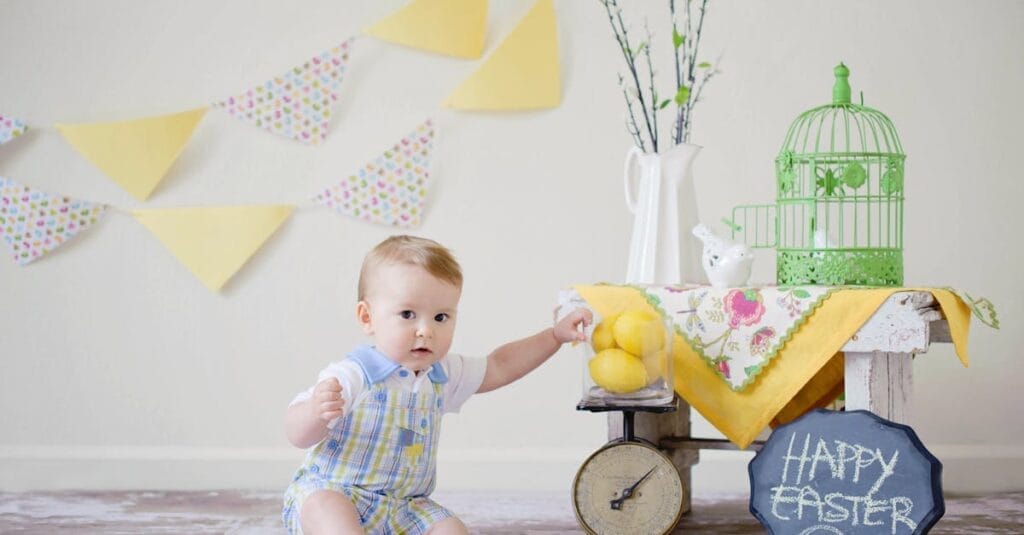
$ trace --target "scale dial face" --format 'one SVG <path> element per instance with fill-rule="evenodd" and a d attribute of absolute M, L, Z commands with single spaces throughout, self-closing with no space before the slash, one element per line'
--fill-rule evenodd
<path fill-rule="evenodd" d="M 667 533 L 678 523 L 682 506 L 682 483 L 678 472 L 668 457 L 653 447 L 639 442 L 619 442 L 607 445 L 590 456 L 578 470 L 573 486 L 573 504 L 579 524 L 590 534 L 607 535 L 658 535 Z"/>

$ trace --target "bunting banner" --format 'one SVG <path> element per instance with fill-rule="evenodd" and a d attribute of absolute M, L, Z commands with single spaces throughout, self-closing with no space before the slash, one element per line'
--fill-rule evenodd
<path fill-rule="evenodd" d="M 20 120 L 0 114 L 0 146 L 18 137 L 26 132 L 27 126 Z"/>
<path fill-rule="evenodd" d="M 464 58 L 475 59 L 481 56 L 484 45 L 488 5 L 487 0 L 413 0 L 401 9 L 364 30 L 365 34 L 389 42 L 434 53 Z"/>
<path fill-rule="evenodd" d="M 64 139 L 83 157 L 136 199 L 144 201 L 154 192 L 179 157 L 209 108 L 218 108 L 270 132 L 308 144 L 317 144 L 325 140 L 347 66 L 352 38 L 246 93 L 201 108 L 123 121 L 55 125 Z M 296 206 L 283 205 L 140 209 L 129 212 L 207 287 L 218 292 L 286 221 Z M 561 88 L 553 0 L 538 0 L 502 43 L 445 103 L 463 109 L 527 109 L 559 105 Z M 423 219 L 435 140 L 435 125 L 430 119 L 351 175 L 314 195 L 313 201 L 361 221 L 400 227 L 417 227 Z M 25 265 L 55 249 L 117 207 L 38 191 L 8 178 L 0 178 L 0 233 L 17 263 Z M 456 57 L 480 57 L 484 45 L 488 0 L 410 0 L 405 7 L 367 29 L 366 34 L 388 41 Z M 18 119 L 0 114 L 0 145 L 23 135 L 29 128 Z"/>
<path fill-rule="evenodd" d="M 467 110 L 525 110 L 557 107 L 561 101 L 561 81 L 556 19 L 552 0 L 538 0 L 527 14 L 504 40 L 474 73 L 463 82 L 445 101 L 445 107 Z"/>
<path fill-rule="evenodd" d="M 224 109 L 232 115 L 267 131 L 313 146 L 325 140 L 349 59 L 351 37 L 339 45 L 250 90 L 204 107 L 170 114 L 123 121 L 56 125 L 57 130 L 75 150 L 133 197 L 144 202 L 151 196 L 186 146 L 209 107 Z M 562 100 L 555 14 L 552 0 L 539 0 L 483 64 L 450 95 L 444 105 L 461 109 L 494 110 L 532 109 L 558 106 Z M 410 0 L 404 7 L 366 29 L 367 34 L 392 42 L 458 57 L 479 57 L 484 46 L 488 0 Z M 365 210 L 350 206 L 351 213 L 359 212 L 375 221 L 404 226 L 419 220 L 423 198 L 414 199 L 387 198 L 392 216 L 371 205 Z M 0 145 L 24 134 L 28 127 L 21 121 L 0 114 Z M 362 193 L 350 192 L 349 196 L 360 197 Z M 416 187 L 409 188 L 409 194 L 414 196 Z"/>
<path fill-rule="evenodd" d="M 429 165 L 434 146 L 435 133 L 432 119 L 428 119 L 414 130 L 357 172 L 313 197 L 314 202 L 327 206 L 339 213 L 369 222 L 402 227 L 413 227 L 420 224 L 423 213 L 429 178 Z"/>
<path fill-rule="evenodd" d="M 26 265 L 62 245 L 85 228 L 95 223 L 106 210 L 107 206 L 73 199 L 32 189 L 11 179 L 0 177 L 0 235 L 12 252 L 14 261 L 21 265 Z"/>
<path fill-rule="evenodd" d="M 87 160 L 102 171 L 123 189 L 137 199 L 145 201 L 157 186 L 184 148 L 207 109 L 201 108 L 183 112 L 127 121 L 85 124 L 61 124 L 55 125 L 63 137 Z"/>
<path fill-rule="evenodd" d="M 214 104 L 236 117 L 269 132 L 310 145 L 318 144 L 327 136 L 332 107 L 338 99 L 339 91 L 349 58 L 350 38 L 340 45 L 318 55 L 302 65 L 245 92 Z"/>
<path fill-rule="evenodd" d="M 163 243 L 165 247 L 205 285 L 214 292 L 219 291 L 230 278 L 237 272 L 292 213 L 294 205 L 270 205 L 266 206 L 242 206 L 200 207 L 132 210 L 131 214 Z"/>

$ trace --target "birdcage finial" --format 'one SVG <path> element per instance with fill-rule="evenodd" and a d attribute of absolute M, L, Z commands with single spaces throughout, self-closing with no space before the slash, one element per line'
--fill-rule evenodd
<path fill-rule="evenodd" d="M 847 104 L 851 103 L 851 89 L 848 80 L 849 70 L 842 62 L 834 68 L 834 73 L 836 80 L 833 89 L 833 104 Z"/>

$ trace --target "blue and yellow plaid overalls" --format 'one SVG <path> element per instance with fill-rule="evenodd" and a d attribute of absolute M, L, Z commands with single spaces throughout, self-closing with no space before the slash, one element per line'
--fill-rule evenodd
<path fill-rule="evenodd" d="M 330 490 L 343 493 L 351 499 L 367 533 L 380 534 L 422 534 L 439 521 L 455 515 L 428 498 L 435 485 L 436 448 L 443 408 L 443 384 L 448 379 L 438 364 L 429 373 L 429 387 L 415 393 L 387 387 L 382 379 L 370 385 L 361 403 L 355 406 L 325 438 L 311 450 L 286 491 L 283 519 L 290 534 L 301 533 L 300 511 L 304 500 L 315 491 Z M 360 360 L 357 352 L 348 357 Z"/>

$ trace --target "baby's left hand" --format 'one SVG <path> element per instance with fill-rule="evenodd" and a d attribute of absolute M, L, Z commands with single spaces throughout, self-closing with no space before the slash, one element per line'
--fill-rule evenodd
<path fill-rule="evenodd" d="M 581 308 L 575 310 L 554 325 L 553 329 L 553 333 L 557 341 L 561 344 L 573 341 L 582 341 L 586 340 L 586 336 L 580 328 L 590 325 L 593 320 L 592 314 L 589 310 Z"/>

